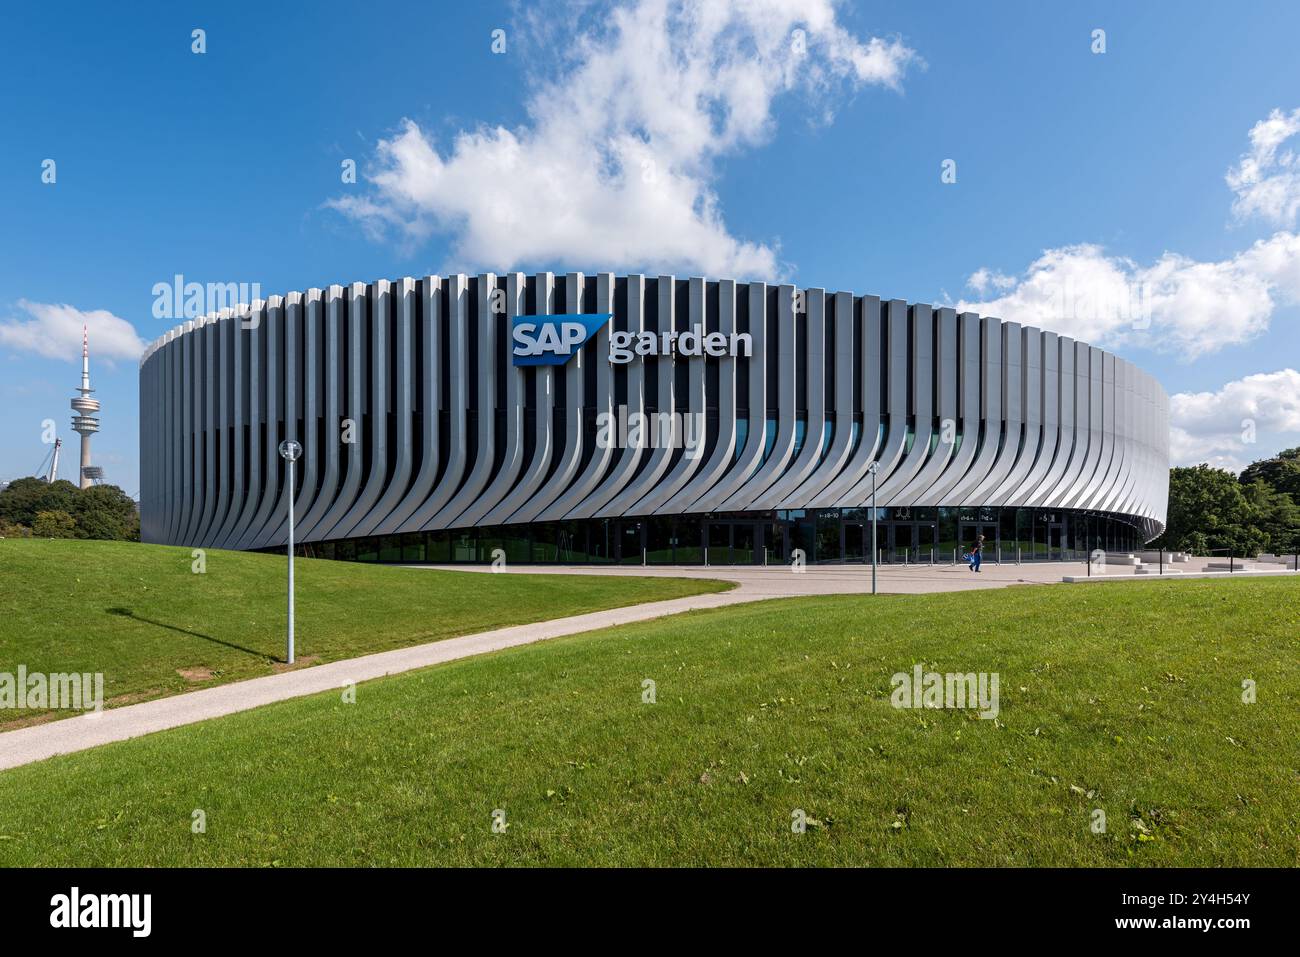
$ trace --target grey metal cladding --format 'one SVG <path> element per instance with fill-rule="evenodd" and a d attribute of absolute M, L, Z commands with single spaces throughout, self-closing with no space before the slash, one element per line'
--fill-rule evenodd
<path fill-rule="evenodd" d="M 968 397 L 967 407 L 974 413 L 974 422 L 968 413 L 963 419 L 973 431 L 964 431 L 963 444 L 972 443 L 976 448 L 973 461 L 954 485 L 947 491 L 939 503 L 948 507 L 972 503 L 969 498 L 971 491 L 988 476 L 998 458 L 1002 437 L 1002 345 L 1001 324 L 999 320 L 986 317 L 979 319 L 975 348 L 983 361 L 977 360 L 978 370 L 973 373 L 967 368 L 971 386 L 976 387 L 977 397 Z M 965 357 L 969 363 L 971 354 L 968 350 Z"/>
<path fill-rule="evenodd" d="M 463 274 L 456 274 L 445 279 L 446 298 L 448 374 L 447 381 L 448 401 L 445 410 L 448 416 L 447 463 L 430 491 L 419 490 L 423 498 L 408 519 L 398 527 L 402 529 L 422 530 L 431 527 L 436 516 L 456 492 L 464 475 L 468 462 L 468 335 L 469 279 Z M 429 454 L 440 455 L 441 444 L 436 433 Z M 439 407 L 440 398 L 436 398 L 429 412 Z M 428 362 L 435 363 L 434 356 Z"/>
<path fill-rule="evenodd" d="M 751 356 L 737 358 L 737 364 L 744 364 L 749 382 L 745 439 L 736 452 L 733 463 L 708 490 L 690 507 L 693 512 L 712 512 L 738 491 L 760 466 L 766 443 L 767 397 L 767 286 L 762 283 L 751 283 L 736 287 L 737 308 L 743 296 L 746 301 L 749 333 L 752 340 Z"/>
<path fill-rule="evenodd" d="M 248 530 L 236 547 L 243 548 L 256 547 L 262 543 L 263 534 L 282 512 L 278 504 L 283 495 L 283 488 L 286 472 L 278 452 L 279 434 L 285 423 L 285 409 L 283 405 L 282 356 L 285 326 L 283 309 L 284 303 L 283 297 L 271 296 L 267 301 L 265 325 L 266 360 L 263 369 L 263 420 L 266 424 L 264 441 L 260 443 L 262 459 L 262 493 L 258 508 Z"/>
<path fill-rule="evenodd" d="M 1120 358 L 1050 331 L 898 300 L 722 279 L 566 274 L 561 298 L 554 274 L 489 273 L 367 283 L 289 294 L 179 324 L 149 346 L 141 360 L 141 535 L 147 541 L 236 549 L 280 546 L 287 536 L 286 470 L 276 448 L 283 437 L 303 442 L 295 493 L 297 539 L 306 542 L 436 529 L 609 517 L 863 506 L 869 503 L 874 461 L 878 506 L 982 506 L 1085 509 L 1128 516 L 1151 538 L 1163 531 L 1168 498 L 1168 399 L 1155 379 Z M 510 357 L 512 318 L 527 314 L 608 313 L 615 315 L 562 365 L 516 366 Z M 682 333 L 695 329 L 748 335 L 747 351 L 637 356 L 619 367 L 610 364 L 610 332 Z M 619 402 L 627 416 L 677 412 L 677 432 L 663 445 L 649 441 L 656 423 L 645 422 L 640 444 L 620 448 Z"/>
<path fill-rule="evenodd" d="M 687 359 L 689 387 L 685 396 L 674 395 L 674 400 L 680 407 L 680 415 L 670 419 L 671 439 L 669 453 L 674 460 L 668 472 L 626 514 L 648 514 L 665 511 L 662 506 L 686 485 L 700 466 L 706 446 L 705 421 L 705 357 L 701 355 Z M 705 279 L 693 278 L 687 282 L 687 314 L 679 329 L 688 330 L 705 327 Z M 677 363 L 668 363 L 675 368 Z"/>
<path fill-rule="evenodd" d="M 816 507 L 829 507 L 844 500 L 857 501 L 859 488 L 870 488 L 869 466 L 877 460 L 885 436 L 882 405 L 882 389 L 885 359 L 882 350 L 885 323 L 884 308 L 880 298 L 873 296 L 862 296 L 858 304 L 860 372 L 858 377 L 862 404 L 862 420 L 855 449 L 842 473 L 809 503 Z"/>
<path fill-rule="evenodd" d="M 898 422 L 904 423 L 904 455 L 895 467 L 877 485 L 878 498 L 892 501 L 903 498 L 901 494 L 916 477 L 928 460 L 933 432 L 933 363 L 935 352 L 933 310 L 927 305 L 919 304 L 911 307 L 904 319 L 906 330 L 897 346 L 893 340 L 895 328 L 891 317 L 890 373 L 891 427 Z M 901 359 L 904 375 L 896 375 L 895 359 Z M 901 402 L 895 410 L 894 402 Z"/>
<path fill-rule="evenodd" d="M 388 314 L 392 299 L 390 281 L 378 280 L 372 290 L 365 284 L 354 284 L 349 302 L 350 345 L 355 347 L 348 364 L 356 368 L 358 377 L 354 417 L 359 481 L 364 475 L 364 482 L 330 533 L 333 538 L 358 536 L 357 527 L 376 503 L 388 481 L 388 431 L 385 425 L 388 414 L 389 375 L 393 345 L 389 333 Z"/>
<path fill-rule="evenodd" d="M 305 293 L 301 302 L 302 320 L 302 360 L 300 368 L 304 430 L 301 435 L 290 433 L 289 437 L 298 439 L 303 446 L 300 464 L 296 470 L 299 486 L 294 502 L 295 520 L 300 523 L 314 506 L 318 492 L 322 456 L 319 442 L 303 440 L 307 437 L 319 434 L 323 415 L 321 377 L 324 370 L 323 351 L 323 326 L 321 290 L 312 287 Z"/>
<path fill-rule="evenodd" d="M 393 414 L 395 446 L 388 454 L 381 443 L 376 458 L 380 463 L 379 497 L 354 527 L 351 534 L 355 536 L 371 534 L 397 507 L 405 497 L 413 469 L 414 443 L 413 439 L 415 371 L 414 342 L 415 308 L 415 279 L 404 278 L 393 284 L 388 284 L 388 293 L 393 301 L 393 340 L 387 344 L 391 357 L 388 367 L 375 361 L 371 368 L 393 369 L 391 383 L 381 380 L 384 394 L 394 394 L 395 408 L 384 412 Z M 389 457 L 394 461 L 392 474 L 385 474 Z M 382 422 L 383 418 L 372 407 L 372 420 Z M 387 437 L 387 427 L 376 429 Z"/>
<path fill-rule="evenodd" d="M 439 452 L 441 386 L 441 358 L 443 347 L 441 342 L 442 284 L 438 277 L 428 276 L 423 280 L 421 298 L 421 330 L 423 346 L 419 356 L 414 359 L 416 383 L 412 387 L 412 393 L 419 393 L 420 446 L 421 452 L 418 470 L 412 483 L 375 529 L 380 533 L 391 533 L 402 527 L 429 495 L 438 472 Z M 415 305 L 414 291 L 410 297 L 412 309 Z"/>
<path fill-rule="evenodd" d="M 802 445 L 797 454 L 768 490 L 756 499 L 749 507 L 754 509 L 787 508 L 794 499 L 792 494 L 798 486 L 810 476 L 820 461 L 824 446 L 826 418 L 825 392 L 826 295 L 822 288 L 805 289 L 804 335 L 805 343 L 804 354 L 796 358 L 796 366 L 804 386 L 806 412 Z"/>
<path fill-rule="evenodd" d="M 767 490 L 786 469 L 794 453 L 797 436 L 797 379 L 796 326 L 794 312 L 794 286 L 780 285 L 776 293 L 777 342 L 768 344 L 768 349 L 775 349 L 777 409 L 775 438 L 773 446 L 765 452 L 766 460 L 758 463 L 755 471 L 728 499 L 717 506 L 719 510 L 741 511 L 752 507 L 752 503 Z M 766 444 L 766 423 L 765 419 L 762 442 Z"/>
<path fill-rule="evenodd" d="M 1086 356 L 1084 364 L 1087 370 L 1086 389 L 1087 415 L 1084 423 L 1088 434 L 1087 452 L 1074 479 L 1057 504 L 1064 508 L 1075 507 L 1075 503 L 1092 488 L 1101 464 L 1104 440 L 1104 352 L 1091 346 L 1082 346 Z"/>
<path fill-rule="evenodd" d="M 507 361 L 503 365 L 505 404 L 501 411 L 504 419 L 505 429 L 503 452 L 490 483 L 458 518 L 457 523 L 462 525 L 499 524 L 507 518 L 514 506 L 507 508 L 504 515 L 495 511 L 513 488 L 523 468 L 525 438 L 523 434 L 526 379 L 525 369 Z M 505 309 L 504 322 L 497 319 L 495 312 L 490 310 L 494 337 L 489 346 L 494 366 L 501 364 L 496 352 L 505 350 L 495 344 L 498 332 L 504 333 L 506 341 L 510 341 L 510 326 L 514 317 L 523 313 L 526 301 L 526 284 L 524 274 L 515 272 L 505 275 Z M 493 389 L 488 407 L 496 409 L 496 380 L 494 372 Z M 485 365 L 480 361 L 480 373 Z"/>
<path fill-rule="evenodd" d="M 1054 333 L 1027 328 L 1027 332 L 1037 333 L 1040 346 L 1033 351 L 1040 361 L 1037 376 L 1039 395 L 1038 412 L 1041 435 L 1038 451 L 1027 474 L 1021 477 L 1004 504 L 1014 506 L 1028 506 L 1036 489 L 1053 465 L 1060 444 L 1059 337 Z"/>
<path fill-rule="evenodd" d="M 584 507 L 589 495 L 601 504 L 605 500 L 593 491 L 600 482 L 611 451 L 609 444 L 595 448 L 587 468 L 578 473 L 588 445 L 583 424 L 583 393 L 585 377 L 592 362 L 588 359 L 588 349 L 583 348 L 565 366 L 564 450 L 554 476 L 530 506 L 537 508 L 532 519 L 546 521 L 562 519 L 574 508 Z M 644 276 L 629 276 L 626 283 L 628 330 L 634 333 L 641 331 L 644 302 Z M 572 314 L 583 313 L 583 273 L 568 273 L 565 280 L 565 312 Z M 641 412 L 641 363 L 628 371 L 627 392 L 629 411 Z"/>
<path fill-rule="evenodd" d="M 571 519 L 591 517 L 622 489 L 634 471 L 632 459 L 639 458 L 639 448 L 635 457 L 626 450 L 616 457 L 615 443 L 596 442 L 583 472 L 574 482 L 570 490 L 543 513 L 542 518 L 553 516 Z M 609 353 L 610 327 L 607 322 L 582 350 L 588 362 L 581 381 L 594 383 L 596 405 L 591 410 L 597 423 L 602 415 L 608 417 L 615 414 L 614 401 L 615 382 L 608 363 L 598 358 Z M 614 280 L 612 274 L 602 273 L 596 276 L 596 301 L 586 306 L 594 312 L 614 312 Z M 631 312 L 634 308 L 641 324 L 645 322 L 644 297 L 644 279 L 630 276 L 626 285 L 630 329 L 633 322 Z M 628 385 L 630 397 L 633 379 L 629 374 Z M 615 473 L 622 475 L 621 480 L 614 480 Z"/>
<path fill-rule="evenodd" d="M 602 506 L 590 514 L 599 517 L 625 515 L 644 499 L 665 474 L 672 462 L 674 451 L 669 443 L 659 442 L 650 448 L 648 462 Z M 673 360 L 661 355 L 652 364 L 658 394 L 658 411 L 670 416 L 680 413 L 677 396 Z M 675 281 L 672 277 L 662 276 L 657 279 L 657 313 L 654 331 L 661 333 L 681 331 L 676 322 Z M 613 408 L 612 396 L 598 385 L 596 393 L 608 395 L 607 409 Z M 583 517 L 576 510 L 568 517 Z M 607 371 L 608 363 L 597 363 Z M 598 305 L 596 311 L 604 311 Z"/>
<path fill-rule="evenodd" d="M 475 320 L 476 340 L 480 361 L 477 373 L 475 456 L 462 486 L 426 527 L 443 528 L 456 526 L 458 518 L 477 502 L 490 477 L 494 461 L 495 441 L 495 416 L 491 413 L 495 406 L 496 360 L 496 321 L 492 311 L 492 294 L 497 286 L 496 274 L 486 273 L 475 278 L 476 315 Z M 467 430 L 461 440 L 469 439 Z M 462 374 L 469 373 L 462 364 Z"/>
<path fill-rule="evenodd" d="M 1029 507 L 1040 507 L 1056 488 L 1074 453 L 1076 433 L 1074 419 L 1074 339 L 1058 335 L 1055 353 L 1057 369 L 1054 379 L 1056 398 L 1054 405 L 1045 414 L 1055 412 L 1057 423 L 1057 444 L 1046 472 L 1035 484 L 1026 483 L 1030 491 L 1024 502 Z"/>
<path fill-rule="evenodd" d="M 318 492 L 296 531 L 303 541 L 318 540 L 317 531 L 336 498 L 339 486 L 341 463 L 341 426 L 343 390 L 346 386 L 341 378 L 342 348 L 344 334 L 342 312 L 342 286 L 332 285 L 324 291 L 322 333 L 323 364 L 322 385 L 324 447 L 318 452 L 324 465 Z M 236 443 L 237 455 L 240 443 Z"/>
<path fill-rule="evenodd" d="M 891 300 L 885 303 L 881 323 L 886 340 L 881 363 L 877 368 L 877 383 L 883 378 L 885 385 L 883 414 L 885 431 L 881 448 L 874 458 L 880 468 L 875 479 L 877 489 L 888 480 L 904 457 L 908 440 L 909 396 L 907 385 L 909 374 L 909 312 L 907 304 L 900 300 Z M 848 504 L 860 506 L 869 504 L 872 485 L 871 474 L 866 474 L 845 494 Z M 864 428 L 868 422 L 864 414 Z M 884 501 L 878 497 L 877 503 Z"/>
<path fill-rule="evenodd" d="M 855 311 L 852 293 L 837 292 L 830 299 L 834 320 L 834 395 L 832 404 L 826 415 L 832 431 L 830 445 L 821 461 L 803 483 L 789 495 L 795 502 L 808 502 L 827 487 L 844 469 L 854 448 L 855 436 L 853 408 L 854 388 L 854 364 Z"/>
<path fill-rule="evenodd" d="M 1015 461 L 1009 473 L 989 496 L 988 503 L 995 506 L 1009 506 L 1039 457 L 1044 431 L 1042 423 L 1042 338 L 1040 330 L 1032 327 L 1020 327 L 1019 332 L 1021 340 L 1019 390 L 1023 438 Z"/>
<path fill-rule="evenodd" d="M 737 423 L 737 383 L 739 363 L 744 360 L 728 354 L 718 360 L 718 434 L 714 437 L 712 449 L 707 460 L 685 487 L 659 508 L 659 512 L 669 514 L 691 511 L 694 504 L 714 486 L 732 463 L 736 453 Z M 718 285 L 718 302 L 717 331 L 728 337 L 736 331 L 736 282 L 724 279 Z M 696 436 L 698 453 L 702 457 L 708 447 L 702 432 Z"/>
<path fill-rule="evenodd" d="M 562 493 L 576 470 L 582 449 L 581 372 L 587 365 L 585 350 L 569 361 L 565 383 L 564 440 L 567 444 L 562 467 L 556 470 L 553 491 L 541 499 L 542 506 L 547 506 Z M 614 497 L 625 489 L 645 454 L 645 443 L 639 442 L 620 450 L 601 483 L 572 511 L 581 515 L 602 515 Z M 646 281 L 644 276 L 629 276 L 627 283 L 627 306 L 624 310 L 625 332 L 635 335 L 650 328 L 645 319 L 646 303 Z M 627 370 L 628 399 L 627 417 L 646 415 L 646 363 L 632 363 Z M 546 514 L 559 518 L 569 514 L 570 508 L 562 502 L 557 508 L 547 508 Z M 615 420 L 605 428 L 622 428 Z M 602 429 L 597 428 L 597 439 L 601 438 Z M 569 312 L 577 311 L 571 305 Z"/>
<path fill-rule="evenodd" d="M 913 506 L 925 504 L 924 497 L 949 466 L 955 449 L 958 401 L 958 330 L 956 312 L 949 308 L 938 308 L 934 314 L 933 397 L 933 428 L 937 429 L 931 442 L 932 448 L 922 468 L 893 499 L 901 506 Z M 930 409 L 931 401 L 930 395 L 918 396 L 918 423 L 922 414 L 920 406 Z"/>
<path fill-rule="evenodd" d="M 1008 322 L 1000 326 L 1001 359 L 998 396 L 1001 413 L 1001 425 L 997 427 L 997 416 L 990 412 L 986 426 L 986 442 L 992 441 L 991 434 L 997 434 L 997 454 L 988 471 L 967 495 L 970 502 L 980 505 L 993 505 L 991 493 L 1009 475 L 1020 452 L 1023 434 L 1023 391 L 1020 324 Z"/>
<path fill-rule="evenodd" d="M 537 494 L 551 466 L 553 451 L 555 380 L 555 369 L 551 366 L 534 367 L 532 386 L 534 419 L 532 427 L 533 435 L 533 454 L 526 470 L 515 486 L 484 520 L 495 524 L 530 521 L 548 500 Z M 534 279 L 535 315 L 547 315 L 555 313 L 555 282 L 553 273 L 540 273 Z"/>

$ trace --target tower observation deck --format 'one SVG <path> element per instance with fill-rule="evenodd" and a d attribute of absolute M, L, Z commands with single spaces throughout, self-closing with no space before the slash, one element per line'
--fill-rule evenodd
<path fill-rule="evenodd" d="M 99 401 L 90 397 L 94 390 L 90 388 L 87 329 L 83 324 L 83 344 L 81 386 L 76 390 L 79 394 L 71 399 L 70 404 L 75 413 L 72 419 L 72 429 L 81 436 L 81 445 L 79 479 L 79 487 L 84 488 L 91 486 L 96 470 L 91 465 L 91 436 L 99 430 L 99 419 L 97 414 L 100 409 Z"/>

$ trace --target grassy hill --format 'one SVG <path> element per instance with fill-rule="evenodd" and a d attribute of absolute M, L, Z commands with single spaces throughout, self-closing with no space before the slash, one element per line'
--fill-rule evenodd
<path fill-rule="evenodd" d="M 284 667 L 286 610 L 285 559 L 279 556 L 208 550 L 203 574 L 194 573 L 191 549 L 120 542 L 16 539 L 0 541 L 0 672 L 13 674 L 21 663 L 31 672 L 104 672 L 104 694 L 111 704 L 127 703 L 264 674 Z M 296 652 L 301 664 L 308 665 L 490 629 L 643 602 L 725 589 L 727 584 L 687 579 L 491 575 L 307 560 L 296 561 Z M 38 716 L 37 712 L 0 710 L 0 729 Z"/>
<path fill-rule="evenodd" d="M 1029 587 L 950 595 L 792 599 L 691 614 L 509 650 L 364 684 L 351 705 L 330 692 L 0 773 L 0 864 L 93 865 L 758 865 L 1297 865 L 1300 861 L 1300 583 L 1290 579 Z M 936 671 L 998 672 L 1001 714 L 993 721 L 955 710 L 901 710 L 890 706 L 891 676 L 919 664 Z M 801 809 L 810 821 L 805 834 L 792 833 L 792 815 Z M 1243 679 L 1257 682 L 1257 702 L 1242 702 Z M 206 833 L 191 832 L 194 811 L 206 814 Z M 646 678 L 655 681 L 656 703 L 642 703 Z M 1096 810 L 1106 814 L 1106 831 L 1093 833 Z M 504 811 L 505 833 L 491 829 L 496 810 Z"/>

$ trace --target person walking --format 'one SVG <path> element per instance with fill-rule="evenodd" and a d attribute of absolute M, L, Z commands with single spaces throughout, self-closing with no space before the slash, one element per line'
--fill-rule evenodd
<path fill-rule="evenodd" d="M 978 535 L 970 553 L 970 569 L 975 572 L 980 572 L 982 547 L 984 540 L 984 535 Z"/>

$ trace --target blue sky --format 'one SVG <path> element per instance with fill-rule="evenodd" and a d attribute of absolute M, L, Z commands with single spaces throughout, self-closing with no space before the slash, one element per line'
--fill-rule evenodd
<path fill-rule="evenodd" d="M 41 422 L 52 417 L 69 447 L 61 477 L 74 478 L 76 437 L 68 428 L 83 313 L 91 324 L 92 378 L 104 407 L 94 450 L 110 481 L 138 493 L 136 351 L 175 323 L 153 317 L 154 285 L 182 273 L 189 281 L 259 283 L 264 293 L 451 269 L 660 271 L 774 280 L 969 307 L 1058 329 L 1115 350 L 1158 376 L 1174 399 L 1174 458 L 1238 466 L 1300 442 L 1300 239 L 1296 239 L 1300 140 L 1300 7 L 1292 3 L 831 3 L 827 0 L 773 0 L 768 10 L 686 27 L 696 3 L 630 0 L 618 4 L 166 3 L 70 9 L 29 3 L 0 12 L 0 403 L 0 479 L 32 473 L 46 453 Z M 1152 308 L 1141 322 L 1075 300 L 1140 289 Z M 358 183 L 340 182 L 344 159 L 357 161 Z M 206 30 L 206 53 L 192 53 L 193 29 Z M 941 182 L 941 163 L 956 161 L 956 183 Z M 42 183 L 43 160 L 55 160 L 56 182 Z M 497 176 L 495 162 L 520 162 L 515 175 Z M 1094 29 L 1105 30 L 1105 53 L 1092 53 Z M 792 31 L 803 29 L 805 52 L 791 53 Z M 504 30 L 505 52 L 492 52 L 496 29 Z M 1257 441 L 1241 441 L 1246 419 Z"/>

